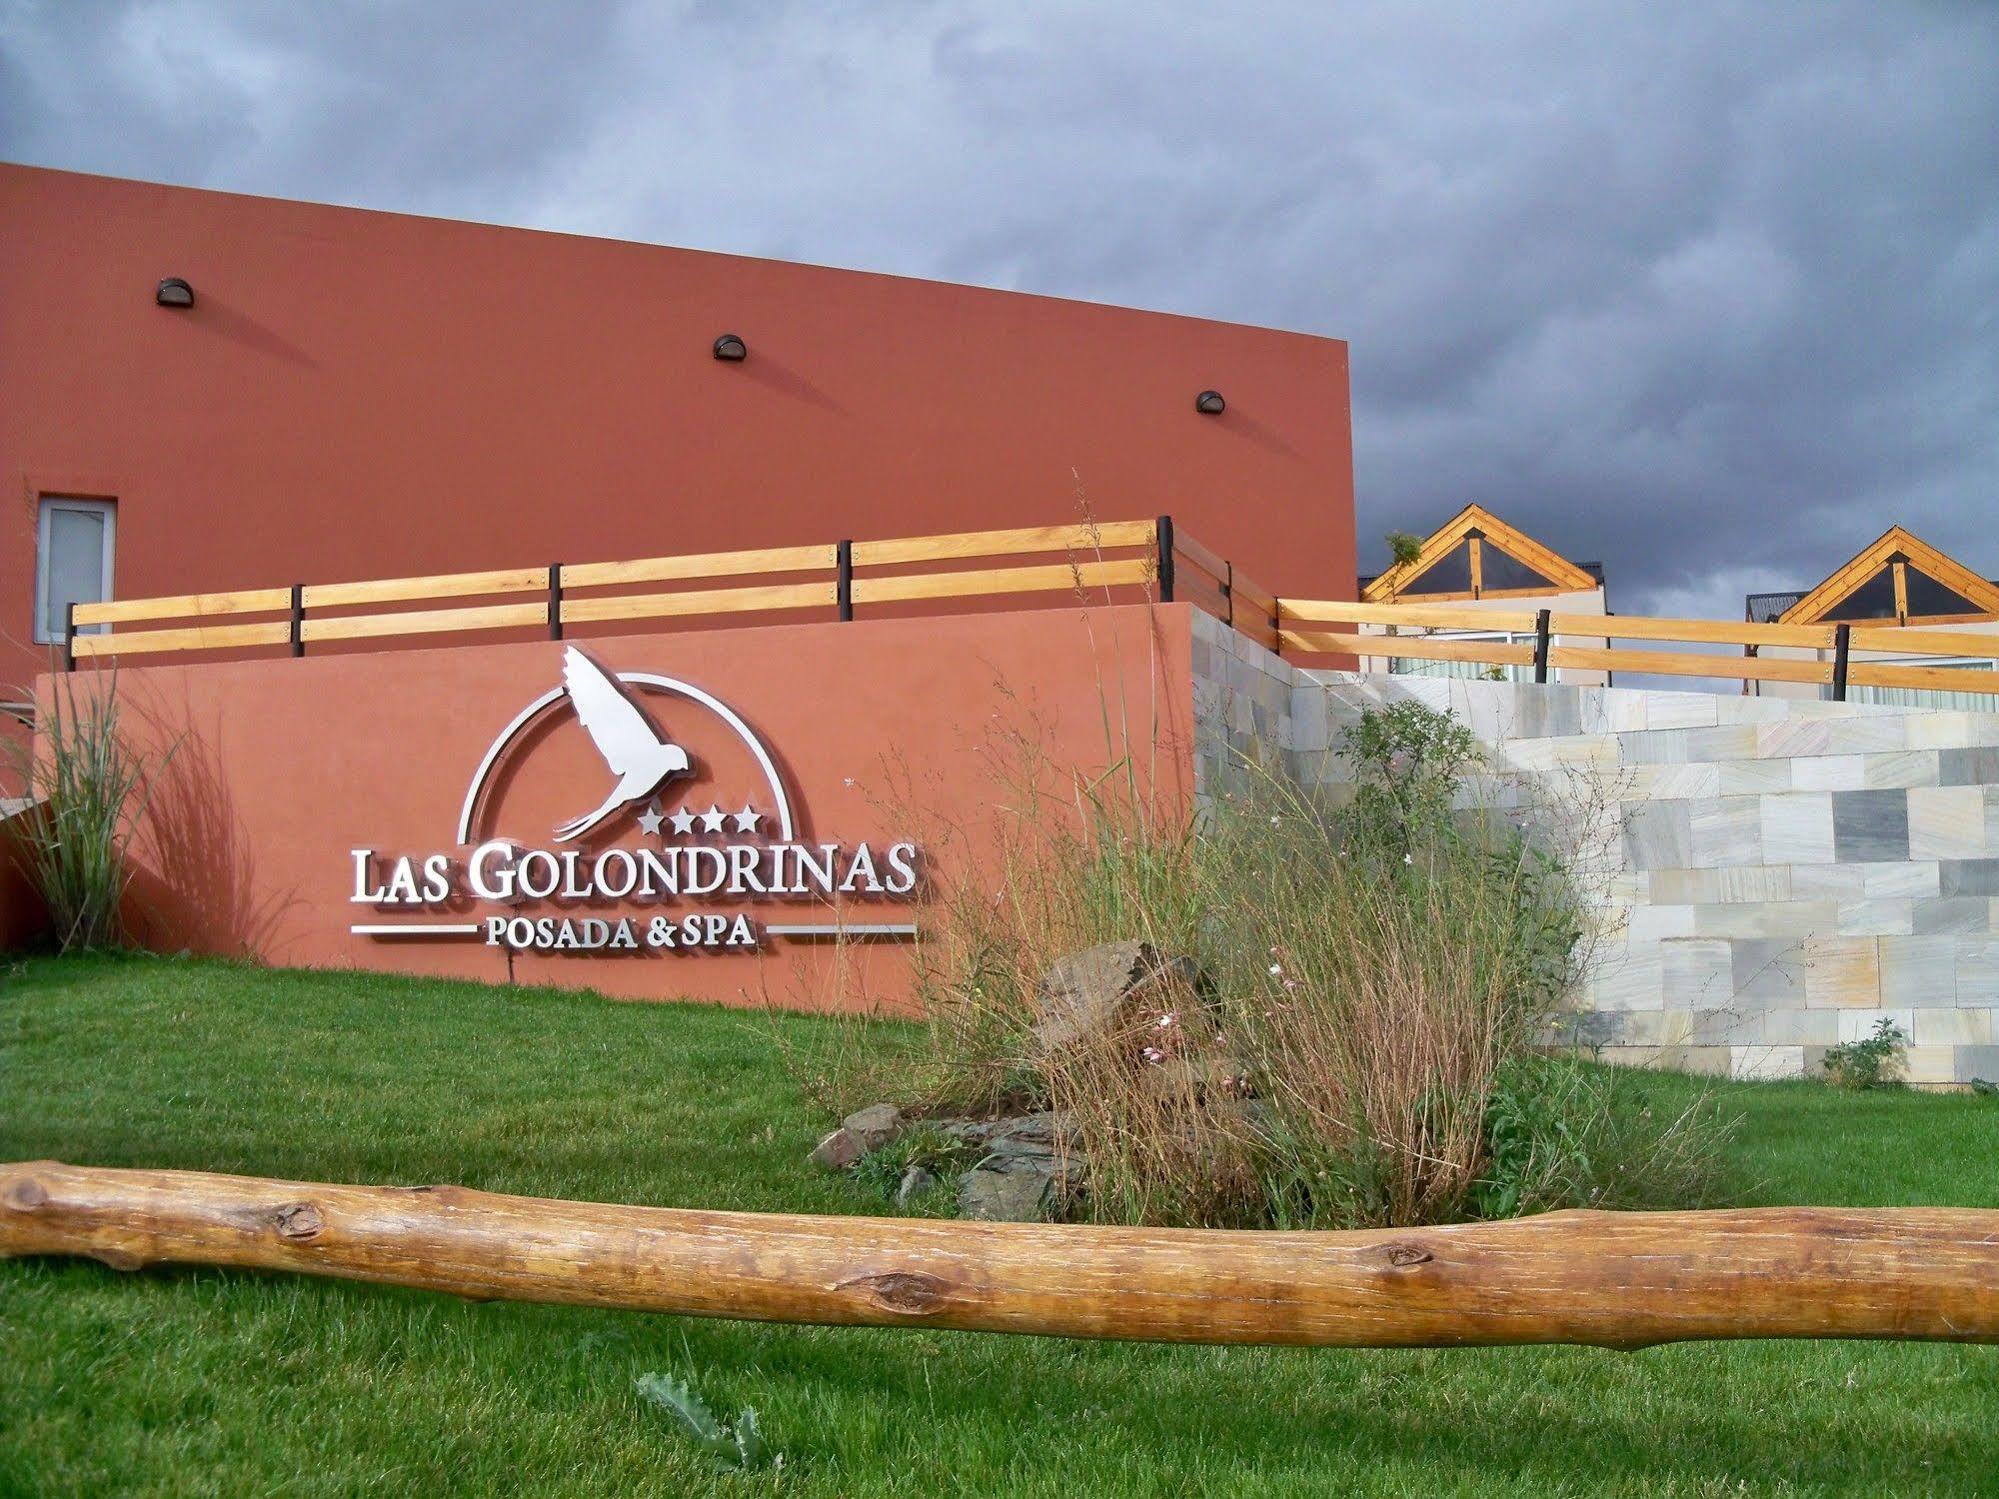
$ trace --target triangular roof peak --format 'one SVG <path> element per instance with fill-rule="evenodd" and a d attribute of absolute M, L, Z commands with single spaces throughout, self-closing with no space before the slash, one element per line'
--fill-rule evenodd
<path fill-rule="evenodd" d="M 1369 582 L 1361 593 L 1365 602 L 1391 602 L 1402 596 L 1435 597 L 1440 595 L 1421 586 L 1422 576 L 1458 547 L 1470 541 L 1493 546 L 1523 566 L 1548 579 L 1553 590 L 1595 590 L 1598 579 L 1476 503 L 1469 504 L 1426 538 L 1414 560 L 1393 565 Z M 1489 589 L 1481 586 L 1477 568 L 1472 569 L 1469 591 L 1451 590 L 1452 597 L 1495 597 L 1547 592 L 1551 589 Z"/>
<path fill-rule="evenodd" d="M 1866 585 L 1886 572 L 1892 584 L 1893 607 L 1876 617 L 1935 622 L 1979 620 L 1999 615 L 1999 587 L 1904 528 L 1896 524 L 1799 599 L 1778 618 L 1781 623 L 1818 623 L 1826 620 Z M 1907 580 L 1909 568 L 1939 584 L 1972 607 L 1968 610 L 1950 608 L 1943 612 L 1925 608 L 1920 598 L 1912 608 Z"/>

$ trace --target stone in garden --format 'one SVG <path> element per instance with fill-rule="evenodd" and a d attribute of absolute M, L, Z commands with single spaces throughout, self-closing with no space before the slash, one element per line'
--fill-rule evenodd
<path fill-rule="evenodd" d="M 959 1178 L 958 1206 L 961 1217 L 990 1221 L 1034 1221 L 1042 1219 L 1053 1188 L 1055 1170 L 1052 1158 L 1009 1157 L 990 1160 Z"/>
<path fill-rule="evenodd" d="M 1201 976 L 1197 965 L 1188 957 L 1163 954 L 1144 940 L 1128 940 L 1097 945 L 1060 959 L 1045 973 L 1036 996 L 1037 1017 L 1031 1032 L 1043 1051 L 1061 1051 L 1087 1041 L 1107 1038 L 1128 1026 L 1135 1008 L 1147 1004 L 1166 1010 L 1177 1009 L 1197 994 Z"/>
<path fill-rule="evenodd" d="M 894 1200 L 897 1206 L 903 1206 L 935 1184 L 936 1178 L 932 1172 L 920 1164 L 912 1164 L 905 1172 L 898 1186 Z"/>
<path fill-rule="evenodd" d="M 980 1142 L 990 1155 L 1055 1155 L 1058 1146 L 1072 1150 L 1080 1141 L 1072 1120 L 1054 1111 L 992 1121 L 985 1127 Z"/>
<path fill-rule="evenodd" d="M 890 1142 L 902 1131 L 903 1118 L 896 1107 L 887 1103 L 878 1103 L 850 1114 L 843 1120 L 841 1128 L 859 1142 L 863 1154 L 871 1152 Z"/>
<path fill-rule="evenodd" d="M 810 1154 L 809 1159 L 812 1163 L 833 1170 L 850 1169 L 866 1153 L 859 1139 L 843 1127 L 833 1131 L 824 1137 Z"/>

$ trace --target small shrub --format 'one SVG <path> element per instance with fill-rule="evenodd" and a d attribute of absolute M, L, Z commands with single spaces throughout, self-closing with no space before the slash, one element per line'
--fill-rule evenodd
<path fill-rule="evenodd" d="M 752 1471 L 770 1461 L 781 1463 L 781 1455 L 773 1460 L 763 1440 L 754 1408 L 746 1407 L 732 1424 L 719 1421 L 704 1401 L 683 1382 L 666 1375 L 654 1373 L 641 1376 L 636 1383 L 641 1396 L 670 1415 L 680 1429 L 696 1447 L 726 1467 Z"/>
<path fill-rule="evenodd" d="M 1391 530 L 1385 534 L 1384 539 L 1389 549 L 1392 565 L 1399 566 L 1415 562 L 1421 555 L 1423 538 L 1401 530 Z"/>
<path fill-rule="evenodd" d="M 1908 1037 L 1896 1022 L 1885 1017 L 1877 1021 L 1872 1033 L 1863 1039 L 1830 1047 L 1822 1060 L 1829 1081 L 1836 1086 L 1854 1089 L 1869 1089 L 1896 1081 L 1904 1061 Z"/>
<path fill-rule="evenodd" d="M 95 693 L 80 696 L 75 675 L 59 675 L 36 737 L 40 750 L 15 744 L 16 770 L 28 795 L 41 806 L 20 820 L 23 828 L 17 860 L 47 909 L 59 951 L 116 947 L 124 944 L 123 901 L 131 877 L 125 854 L 127 842 L 145 807 L 150 765 L 122 737 L 116 673 L 94 678 Z"/>

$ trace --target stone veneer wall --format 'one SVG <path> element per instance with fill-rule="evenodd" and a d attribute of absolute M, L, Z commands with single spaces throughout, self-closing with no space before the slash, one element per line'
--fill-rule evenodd
<path fill-rule="evenodd" d="M 1454 713 L 1488 746 L 1493 774 L 1470 794 L 1526 818 L 1558 818 L 1606 912 L 1575 1029 L 1607 1059 L 1757 1078 L 1815 1073 L 1827 1046 L 1863 1036 L 1884 1016 L 1910 1034 L 1909 1080 L 1946 1085 L 1999 1074 L 1999 715 L 1683 692 L 1308 672 L 1291 666 L 1197 611 L 1193 651 L 1197 793 L 1217 796 L 1253 759 L 1308 785 L 1337 785 L 1344 777 L 1333 751 L 1340 727 L 1367 707 L 1410 698 Z"/>

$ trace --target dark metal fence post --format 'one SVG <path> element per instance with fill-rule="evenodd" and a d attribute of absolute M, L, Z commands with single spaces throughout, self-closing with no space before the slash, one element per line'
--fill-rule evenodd
<path fill-rule="evenodd" d="M 548 568 L 548 587 L 547 620 L 550 640 L 559 640 L 563 639 L 561 563 L 551 563 Z"/>
<path fill-rule="evenodd" d="M 290 611 L 290 649 L 292 657 L 301 657 L 304 653 L 303 623 L 304 619 L 303 585 L 295 583 L 291 588 Z"/>
<path fill-rule="evenodd" d="M 1851 625 L 1842 623 L 1836 626 L 1835 637 L 1835 652 L 1832 673 L 1832 697 L 1834 701 L 1845 702 L 1847 693 Z"/>
<path fill-rule="evenodd" d="M 74 646 L 76 631 L 74 615 L 76 606 L 74 600 L 65 604 L 63 648 L 63 668 L 66 673 L 74 670 Z"/>
<path fill-rule="evenodd" d="M 1230 627 L 1234 627 L 1233 570 L 1232 561 L 1224 561 L 1225 576 L 1219 580 L 1226 610 L 1226 622 Z"/>
<path fill-rule="evenodd" d="M 1175 588 L 1174 532 L 1171 515 L 1162 515 L 1157 518 L 1156 527 L 1157 573 L 1160 602 L 1173 603 Z"/>
<path fill-rule="evenodd" d="M 838 618 L 842 623 L 853 620 L 852 586 L 853 582 L 852 539 L 841 539 L 836 546 L 836 598 L 838 609 Z"/>
<path fill-rule="evenodd" d="M 1543 607 L 1537 614 L 1533 659 L 1534 679 L 1537 684 L 1545 684 L 1548 680 L 1551 610 Z"/>

